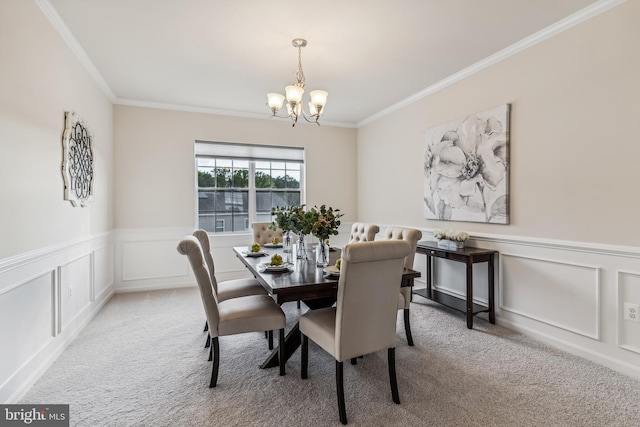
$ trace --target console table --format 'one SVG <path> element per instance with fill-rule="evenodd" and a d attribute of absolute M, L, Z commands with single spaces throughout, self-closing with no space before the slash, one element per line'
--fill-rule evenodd
<path fill-rule="evenodd" d="M 455 249 L 448 249 L 439 247 L 436 241 L 420 241 L 417 245 L 416 253 L 426 254 L 426 289 L 419 289 L 412 291 L 414 293 L 466 313 L 467 326 L 470 330 L 473 326 L 473 315 L 484 312 L 489 313 L 489 322 L 495 324 L 494 277 L 494 260 L 498 252 L 493 250 L 470 247 Z M 465 263 L 466 267 L 466 300 L 432 289 L 433 271 L 432 261 L 434 257 Z M 473 263 L 488 262 L 488 307 L 473 303 Z"/>

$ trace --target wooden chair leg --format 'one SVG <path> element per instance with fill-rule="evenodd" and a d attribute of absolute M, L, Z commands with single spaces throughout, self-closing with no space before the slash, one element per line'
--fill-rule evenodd
<path fill-rule="evenodd" d="M 285 367 L 286 363 L 285 356 L 285 333 L 284 329 L 280 329 L 279 332 L 279 358 L 280 376 L 284 376 L 285 374 Z"/>
<path fill-rule="evenodd" d="M 205 321 L 204 332 L 207 332 L 208 330 L 208 321 Z"/>
<path fill-rule="evenodd" d="M 398 390 L 397 383 L 396 371 L 395 366 L 395 348 L 388 348 L 388 367 L 389 371 L 390 383 L 392 394 L 392 398 L 395 404 L 399 404 L 400 403 Z"/>
<path fill-rule="evenodd" d="M 213 360 L 212 355 L 213 351 L 213 347 L 211 345 L 209 348 L 209 354 L 208 361 L 212 361 Z"/>
<path fill-rule="evenodd" d="M 353 365 L 357 365 L 357 358 L 352 358 L 351 360 L 351 364 Z"/>
<path fill-rule="evenodd" d="M 414 346 L 414 343 L 412 337 L 410 325 L 410 321 L 409 314 L 410 310 L 408 309 L 404 309 L 404 323 L 407 340 L 409 346 Z"/>
<path fill-rule="evenodd" d="M 345 404 L 344 396 L 343 373 L 343 362 L 338 362 L 336 359 L 336 381 L 337 395 L 339 414 L 340 419 L 341 423 L 345 425 L 347 424 L 347 420 Z"/>
<path fill-rule="evenodd" d="M 205 341 L 205 346 L 203 347 L 208 348 L 209 348 L 210 344 L 210 339 L 211 341 L 210 334 L 207 334 L 206 343 Z"/>
<path fill-rule="evenodd" d="M 269 330 L 268 333 L 268 346 L 269 350 L 273 350 L 273 331 Z"/>
<path fill-rule="evenodd" d="M 307 379 L 308 363 L 308 337 L 301 333 L 301 379 Z"/>
<path fill-rule="evenodd" d="M 297 302 L 297 308 L 300 309 L 301 307 L 301 303 L 299 299 Z"/>
<path fill-rule="evenodd" d="M 218 337 L 214 337 L 216 338 L 212 338 L 213 356 L 213 366 L 211 380 L 209 388 L 215 388 L 217 384 L 218 373 L 219 367 L 219 342 Z"/>

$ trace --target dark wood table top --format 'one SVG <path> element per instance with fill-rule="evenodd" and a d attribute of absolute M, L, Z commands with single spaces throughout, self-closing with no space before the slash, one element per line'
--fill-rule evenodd
<path fill-rule="evenodd" d="M 326 298 L 336 298 L 339 276 L 332 276 L 325 274 L 322 267 L 316 267 L 315 253 L 308 251 L 308 260 L 296 259 L 295 254 L 284 253 L 282 248 L 264 248 L 265 256 L 257 257 L 250 257 L 245 255 L 249 248 L 244 247 L 233 247 L 236 255 L 250 271 L 261 283 L 270 294 L 274 295 L 279 304 L 290 301 L 321 299 Z M 290 272 L 267 272 L 260 268 L 260 264 L 269 263 L 273 254 L 280 254 L 285 262 L 290 261 L 293 265 Z M 413 279 L 420 276 L 420 272 L 409 269 L 404 270 L 402 286 L 413 286 Z M 341 257 L 341 249 L 330 250 L 329 265 L 334 265 L 336 260 Z"/>

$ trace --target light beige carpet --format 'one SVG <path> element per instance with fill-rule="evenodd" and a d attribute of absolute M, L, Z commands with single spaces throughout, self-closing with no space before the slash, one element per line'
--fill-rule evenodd
<path fill-rule="evenodd" d="M 277 369 L 262 370 L 257 368 L 267 354 L 267 344 L 263 334 L 256 333 L 220 338 L 221 363 L 217 389 L 208 389 L 211 367 L 204 347 L 204 314 L 197 288 L 115 295 L 104 308 L 25 396 L 21 403 L 70 404 L 71 424 L 78 426 L 320 426 L 339 425 L 336 402 L 334 360 L 310 343 L 309 380 L 300 379 L 300 358 L 298 350 L 287 363 L 287 376 L 279 377 Z M 345 363 L 345 390 L 347 414 L 351 426 L 640 426 L 640 382 L 590 362 L 554 349 L 517 333 L 479 319 L 472 330 L 467 329 L 462 314 L 416 296 L 411 310 L 415 347 L 407 347 L 400 315 L 398 320 L 397 368 L 401 405 L 392 403 L 388 382 L 386 352 L 366 356 L 355 366 Z M 291 323 L 300 314 L 294 304 L 284 304 Z"/>

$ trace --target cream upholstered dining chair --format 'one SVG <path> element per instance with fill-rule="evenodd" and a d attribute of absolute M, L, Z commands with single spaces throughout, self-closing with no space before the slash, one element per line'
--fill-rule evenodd
<path fill-rule="evenodd" d="M 307 378 L 308 364 L 308 339 L 312 340 L 336 359 L 336 384 L 340 422 L 347 424 L 343 382 L 343 362 L 349 359 L 353 361 L 359 356 L 387 348 L 389 374 L 393 401 L 400 404 L 395 368 L 396 323 L 397 315 L 397 297 L 402 279 L 404 258 L 411 252 L 410 244 L 403 241 L 377 241 L 344 245 L 336 306 L 309 311 L 300 317 L 299 326 L 302 341 L 301 356 L 301 378 Z"/>
<path fill-rule="evenodd" d="M 252 224 L 254 242 L 262 245 L 272 243 L 272 238 L 277 238 L 279 242 L 283 242 L 283 233 L 281 229 L 273 230 L 269 228 L 271 222 L 256 222 Z"/>
<path fill-rule="evenodd" d="M 284 233 L 280 228 L 273 230 L 269 228 L 271 222 L 256 222 L 252 224 L 254 238 L 254 242 L 262 245 L 272 243 L 272 238 L 277 238 L 279 242 L 283 242 L 284 237 Z M 300 308 L 300 301 L 297 301 L 297 308 Z"/>
<path fill-rule="evenodd" d="M 233 298 L 251 295 L 267 295 L 267 292 L 257 279 L 253 278 L 234 279 L 225 281 L 218 283 L 215 278 L 215 267 L 213 258 L 210 249 L 210 240 L 207 232 L 202 229 L 197 229 L 193 234 L 198 240 L 201 246 L 202 250 L 217 299 L 221 302 Z M 269 348 L 273 349 L 273 339 L 271 334 L 269 334 Z M 208 348 L 210 344 L 210 337 L 208 334 L 205 344 L 205 348 Z M 205 323 L 204 331 L 208 332 L 208 323 Z"/>
<path fill-rule="evenodd" d="M 406 241 L 410 244 L 411 250 L 404 260 L 404 267 L 413 269 L 413 265 L 418 241 L 422 238 L 422 232 L 418 229 L 402 227 L 391 226 L 387 228 L 384 237 L 388 240 L 402 240 Z M 408 345 L 414 347 L 410 325 L 410 308 L 412 287 L 401 287 L 398 302 L 398 310 L 403 310 L 405 331 Z"/>
<path fill-rule="evenodd" d="M 220 302 L 213 291 L 215 287 L 215 276 L 212 280 L 205 266 L 201 247 L 198 240 L 192 236 L 187 236 L 178 243 L 177 251 L 187 256 L 197 281 L 209 326 L 209 332 L 212 342 L 213 363 L 210 387 L 216 387 L 219 367 L 219 337 L 251 332 L 255 332 L 279 330 L 279 345 L 280 375 L 285 375 L 284 340 L 285 316 L 283 311 L 273 299 L 267 295 L 253 295 L 233 298 Z"/>
<path fill-rule="evenodd" d="M 199 229 L 193 233 L 200 243 L 213 285 L 217 297 L 220 302 L 233 298 L 251 295 L 267 295 L 267 292 L 257 279 L 251 278 L 233 279 L 216 283 L 215 276 L 215 267 L 213 258 L 210 249 L 210 242 L 208 234 L 205 230 Z"/>
<path fill-rule="evenodd" d="M 378 225 L 372 224 L 358 223 L 354 223 L 352 226 L 348 243 L 353 243 L 369 241 L 374 241 L 376 235 L 380 229 Z"/>

